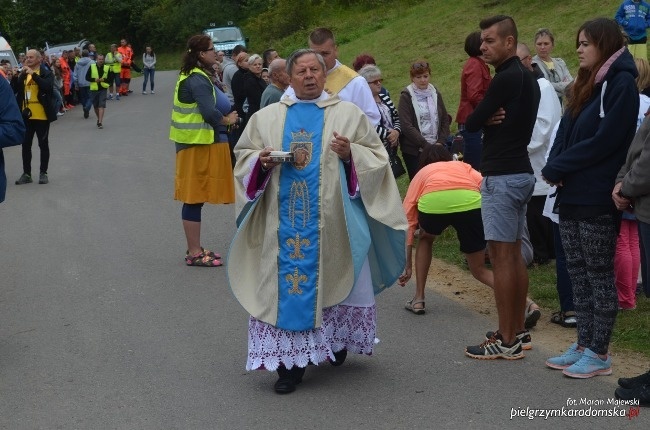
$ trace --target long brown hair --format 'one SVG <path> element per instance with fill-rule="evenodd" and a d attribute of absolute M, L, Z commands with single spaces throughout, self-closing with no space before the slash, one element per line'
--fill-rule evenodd
<path fill-rule="evenodd" d="M 579 29 L 576 36 L 576 50 L 580 45 L 579 39 L 580 33 L 584 31 L 584 35 L 588 41 L 596 46 L 600 57 L 595 66 L 589 69 L 580 68 L 576 78 L 570 90 L 570 94 L 568 98 L 567 108 L 570 112 L 572 117 L 576 118 L 582 108 L 592 95 L 594 88 L 596 75 L 604 63 L 617 51 L 625 45 L 624 37 L 620 27 L 613 19 L 603 18 L 599 18 L 585 22 Z"/>
<path fill-rule="evenodd" d="M 198 67 L 206 71 L 209 77 L 213 72 L 206 67 L 200 60 L 200 53 L 208 50 L 211 43 L 211 38 L 203 33 L 199 35 L 195 35 L 190 38 L 187 43 L 186 49 L 183 55 L 182 64 L 180 71 L 184 74 L 189 74 L 193 68 Z"/>

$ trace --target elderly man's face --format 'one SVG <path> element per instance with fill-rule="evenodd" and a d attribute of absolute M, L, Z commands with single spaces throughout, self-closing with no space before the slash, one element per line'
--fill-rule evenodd
<path fill-rule="evenodd" d="M 279 62 L 277 70 L 275 67 L 272 77 L 273 82 L 282 88 L 286 88 L 289 84 L 290 78 L 286 70 L 286 60 L 273 60 L 275 65 L 275 61 Z"/>
<path fill-rule="evenodd" d="M 298 58 L 296 62 L 293 66 L 290 78 L 290 83 L 294 90 L 298 99 L 311 100 L 318 98 L 321 94 L 325 85 L 326 77 L 325 71 L 319 62 L 315 54 L 305 54 Z"/>
<path fill-rule="evenodd" d="M 24 65 L 32 69 L 36 69 L 40 64 L 41 57 L 37 50 L 29 50 L 26 55 L 25 58 Z"/>

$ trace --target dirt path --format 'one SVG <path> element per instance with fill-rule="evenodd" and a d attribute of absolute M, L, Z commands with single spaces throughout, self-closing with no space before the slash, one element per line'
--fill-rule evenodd
<path fill-rule="evenodd" d="M 497 317 L 492 290 L 473 278 L 470 273 L 444 261 L 433 258 L 427 282 L 427 288 L 436 291 L 444 296 L 493 319 L 496 327 Z M 575 340 L 575 331 L 550 322 L 551 309 L 542 309 L 542 317 L 532 331 L 533 344 L 541 346 L 551 351 L 562 352 Z M 608 376 L 614 384 L 619 377 L 626 376 L 634 376 L 646 371 L 650 368 L 650 359 L 641 354 L 625 350 L 618 350 L 612 346 L 614 372 L 612 376 Z"/>

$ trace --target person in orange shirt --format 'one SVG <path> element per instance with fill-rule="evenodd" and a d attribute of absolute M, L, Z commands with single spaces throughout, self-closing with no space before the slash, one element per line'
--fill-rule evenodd
<path fill-rule="evenodd" d="M 480 189 L 482 181 L 482 175 L 467 163 L 453 160 L 452 154 L 442 144 L 426 145 L 421 154 L 419 169 L 410 184 L 403 202 L 408 224 L 407 239 L 407 259 L 405 271 L 397 282 L 404 287 L 412 275 L 412 248 L 416 247 L 415 269 L 416 281 L 416 292 L 414 298 L 405 304 L 406 309 L 416 314 L 425 314 L 424 292 L 431 261 L 433 241 L 449 226 L 453 226 L 457 233 L 461 251 L 465 256 L 470 271 L 474 278 L 491 288 L 495 285 L 493 271 L 485 266 L 485 251 L 486 245 L 481 214 L 481 198 Z M 526 263 L 532 262 L 532 250 L 526 228 L 522 240 L 522 255 Z M 527 350 L 533 348 L 529 332 L 518 333 L 522 342 L 522 349 Z M 419 239 L 417 245 L 413 245 L 416 235 Z M 533 303 L 531 299 L 527 297 L 527 303 Z"/>
<path fill-rule="evenodd" d="M 120 43 L 120 47 L 117 48 L 118 52 L 121 54 L 122 58 L 120 76 L 121 83 L 120 85 L 119 94 L 123 96 L 128 96 L 131 77 L 131 68 L 133 56 L 133 52 L 126 39 L 121 39 Z"/>
<path fill-rule="evenodd" d="M 71 84 L 72 72 L 69 65 L 67 61 L 67 51 L 63 51 L 61 57 L 59 58 L 63 83 L 63 89 L 64 107 L 67 109 L 72 109 L 72 104 L 70 103 L 72 94 L 71 91 Z"/>
<path fill-rule="evenodd" d="M 493 274 L 485 265 L 485 243 L 481 213 L 481 199 L 480 190 L 482 175 L 468 164 L 460 161 L 453 161 L 452 155 L 442 144 L 425 145 L 420 157 L 420 167 L 410 184 L 403 203 L 408 222 L 407 241 L 407 261 L 405 270 L 398 283 L 403 287 L 412 276 L 412 253 L 416 229 L 420 229 L 415 261 L 416 291 L 415 297 L 406 304 L 406 308 L 417 315 L 425 313 L 424 290 L 432 256 L 432 248 L 435 238 L 451 225 L 456 229 L 460 245 L 460 249 L 466 256 L 469 268 L 474 277 L 485 284 L 493 285 Z"/>

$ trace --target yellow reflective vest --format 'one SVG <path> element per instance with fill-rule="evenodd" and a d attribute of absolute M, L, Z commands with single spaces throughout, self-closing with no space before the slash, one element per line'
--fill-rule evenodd
<path fill-rule="evenodd" d="M 97 91 L 101 85 L 101 89 L 105 89 L 109 87 L 109 84 L 107 83 L 108 75 L 108 66 L 104 65 L 103 69 L 103 73 L 101 77 L 105 80 L 99 83 L 99 86 L 96 80 L 100 77 L 96 62 L 90 65 L 91 71 L 90 91 Z"/>
<path fill-rule="evenodd" d="M 110 52 L 106 54 L 105 59 L 105 64 L 110 66 L 113 73 L 117 73 L 119 76 L 119 74 L 121 70 L 121 65 L 122 57 L 120 53 L 118 52 L 117 51 L 115 55 L 111 52 Z"/>
<path fill-rule="evenodd" d="M 204 121 L 196 102 L 189 104 L 180 102 L 178 98 L 179 90 L 181 83 L 191 75 L 197 73 L 204 76 L 210 83 L 213 93 L 213 97 L 216 104 L 216 92 L 208 75 L 199 68 L 194 68 L 187 74 L 180 74 L 175 90 L 171 120 L 170 135 L 170 139 L 178 143 L 187 144 L 210 144 L 214 143 L 214 130 L 212 126 Z"/>

